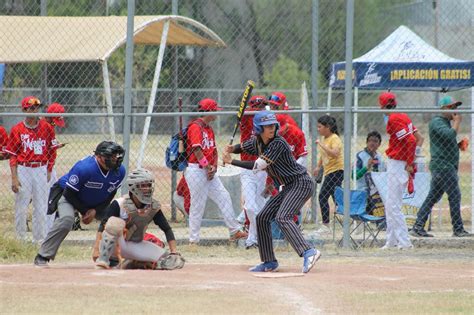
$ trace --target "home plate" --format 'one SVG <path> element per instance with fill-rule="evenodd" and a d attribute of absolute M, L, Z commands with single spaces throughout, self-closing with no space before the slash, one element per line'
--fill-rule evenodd
<path fill-rule="evenodd" d="M 252 273 L 253 276 L 260 278 L 277 278 L 296 277 L 301 277 L 305 275 L 303 273 L 299 273 L 281 272 L 263 272 L 261 273 Z"/>

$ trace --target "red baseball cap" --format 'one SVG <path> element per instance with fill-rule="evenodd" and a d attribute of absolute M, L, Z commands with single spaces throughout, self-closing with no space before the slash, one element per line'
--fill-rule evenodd
<path fill-rule="evenodd" d="M 28 96 L 24 98 L 23 98 L 21 102 L 22 109 L 26 109 L 33 106 L 41 106 L 43 105 L 40 100 L 36 97 L 32 96 Z"/>
<path fill-rule="evenodd" d="M 206 99 L 202 99 L 198 104 L 198 109 L 201 111 L 219 111 L 223 109 L 221 108 L 220 108 L 215 100 L 208 98 L 204 98 Z"/>
<path fill-rule="evenodd" d="M 379 104 L 381 108 L 384 108 L 388 106 L 388 105 L 392 105 L 396 106 L 397 105 L 396 96 L 394 93 L 388 92 L 382 92 L 379 96 Z"/>
<path fill-rule="evenodd" d="M 265 97 L 266 96 L 260 95 L 255 95 L 251 97 L 249 101 L 249 106 L 252 107 L 258 107 L 262 105 L 265 105 L 267 101 Z"/>
<path fill-rule="evenodd" d="M 61 104 L 57 103 L 53 103 L 49 105 L 47 109 L 47 113 L 65 113 L 65 109 L 64 108 Z M 58 116 L 56 117 L 51 117 L 55 125 L 59 127 L 64 128 L 65 126 L 65 122 L 63 117 L 62 116 Z"/>
<path fill-rule="evenodd" d="M 274 92 L 269 98 L 268 102 L 271 104 L 283 109 L 288 109 L 289 106 L 288 105 L 286 100 L 286 96 L 284 93 L 280 92 Z"/>

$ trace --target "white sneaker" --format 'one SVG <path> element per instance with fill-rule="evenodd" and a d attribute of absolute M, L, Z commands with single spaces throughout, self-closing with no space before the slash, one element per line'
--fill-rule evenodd
<path fill-rule="evenodd" d="M 397 246 L 398 250 L 410 250 L 414 249 L 414 246 L 411 244 L 407 246 L 401 246 L 399 245 Z"/>

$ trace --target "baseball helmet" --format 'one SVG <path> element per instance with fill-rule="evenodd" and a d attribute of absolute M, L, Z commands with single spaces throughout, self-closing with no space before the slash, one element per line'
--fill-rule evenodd
<path fill-rule="evenodd" d="M 142 168 L 139 168 L 132 171 L 128 174 L 127 180 L 127 184 L 130 192 L 143 204 L 152 204 L 152 197 L 154 189 L 154 185 L 155 181 L 153 173 L 146 169 Z"/>
<path fill-rule="evenodd" d="M 46 112 L 49 113 L 61 113 L 59 114 L 65 113 L 65 109 L 64 108 L 61 104 L 57 103 L 51 103 L 47 108 Z M 65 122 L 63 117 L 61 116 L 57 116 L 53 117 L 49 117 L 52 118 L 52 122 L 57 126 L 63 128 L 65 127 Z"/>
<path fill-rule="evenodd" d="M 113 170 L 118 169 L 121 165 L 124 157 L 125 151 L 123 147 L 116 143 L 112 141 L 103 141 L 99 143 L 94 152 L 97 155 L 104 157 L 105 161 L 106 167 Z"/>
<path fill-rule="evenodd" d="M 249 103 L 248 103 L 251 108 L 263 108 L 263 106 L 267 104 L 267 99 L 266 101 L 265 96 L 259 95 L 255 95 L 250 98 Z"/>
<path fill-rule="evenodd" d="M 32 96 L 28 96 L 24 98 L 23 98 L 21 102 L 21 105 L 22 109 L 27 109 L 33 106 L 35 106 L 39 107 L 43 105 L 40 100 L 36 97 Z"/>
<path fill-rule="evenodd" d="M 397 103 L 396 96 L 394 93 L 388 92 L 382 92 L 379 96 L 379 104 L 382 110 L 383 109 L 388 107 L 392 108 L 396 107 Z"/>
<path fill-rule="evenodd" d="M 265 111 L 261 111 L 254 115 L 253 122 L 253 126 L 254 132 L 257 136 L 263 132 L 263 126 L 267 125 L 271 125 L 275 124 L 276 125 L 276 129 L 275 133 L 277 133 L 279 128 L 279 124 L 275 114 L 274 113 L 270 111 L 264 110 Z"/>
<path fill-rule="evenodd" d="M 288 105 L 286 100 L 286 96 L 284 93 L 280 92 L 273 92 L 269 98 L 268 103 L 279 109 L 288 109 Z"/>

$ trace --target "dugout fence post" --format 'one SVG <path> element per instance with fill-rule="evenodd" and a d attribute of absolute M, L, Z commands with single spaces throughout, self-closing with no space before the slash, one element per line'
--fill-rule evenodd
<path fill-rule="evenodd" d="M 319 60 L 318 62 L 319 54 L 319 46 L 318 42 L 319 38 L 319 0 L 312 0 L 312 50 L 311 83 L 312 104 L 312 108 L 316 110 L 318 106 L 318 78 Z M 317 131 L 317 121 L 316 114 L 314 113 L 310 115 L 311 136 L 309 138 L 311 142 L 311 164 L 310 175 L 316 167 L 318 158 L 317 145 L 315 145 L 315 140 L 318 136 Z M 317 223 L 317 212 L 318 206 L 317 189 L 318 185 L 316 182 L 315 186 L 316 188 L 313 196 L 311 200 L 311 217 L 316 225 Z"/>
<path fill-rule="evenodd" d="M 123 145 L 125 149 L 124 164 L 127 170 L 129 170 L 130 144 L 131 111 L 132 99 L 132 82 L 133 60 L 133 55 L 134 45 L 133 41 L 134 35 L 134 26 L 135 4 L 135 0 L 129 0 L 127 10 L 127 35 L 126 44 L 125 67 L 124 102 L 123 141 Z M 122 192 L 123 194 L 127 193 L 128 189 L 127 185 L 122 185 Z"/>
<path fill-rule="evenodd" d="M 174 111 L 177 112 L 179 111 L 178 105 L 178 47 L 174 45 L 172 53 L 173 73 L 173 97 Z M 171 222 L 177 222 L 177 216 L 176 205 L 173 198 L 173 195 L 176 190 L 177 186 L 177 172 L 170 169 L 171 175 L 171 191 L 170 195 L 171 215 Z M 178 0 L 172 0 L 172 15 L 178 15 Z M 175 126 L 174 133 L 177 133 L 179 130 L 179 118 L 177 115 L 174 119 Z"/>
<path fill-rule="evenodd" d="M 159 51 L 155 68 L 154 78 L 153 81 L 150 96 L 147 110 L 147 114 L 151 114 L 153 110 L 154 104 L 156 97 L 157 88 L 159 81 L 164 56 L 168 35 L 170 21 L 168 19 L 164 24 L 160 44 Z M 146 116 L 143 131 L 139 153 L 137 161 L 137 167 L 141 167 L 142 165 L 146 143 L 151 121 L 151 116 Z"/>
<path fill-rule="evenodd" d="M 344 122 L 344 200 L 344 209 L 343 232 L 343 247 L 346 248 L 350 247 L 350 215 L 350 196 L 351 160 L 351 138 L 352 116 L 352 75 L 345 75 Z M 353 42 L 354 10 L 354 0 L 347 0 L 346 4 L 347 6 L 346 25 L 345 60 L 346 58 L 345 71 L 346 74 L 352 74 Z"/>

